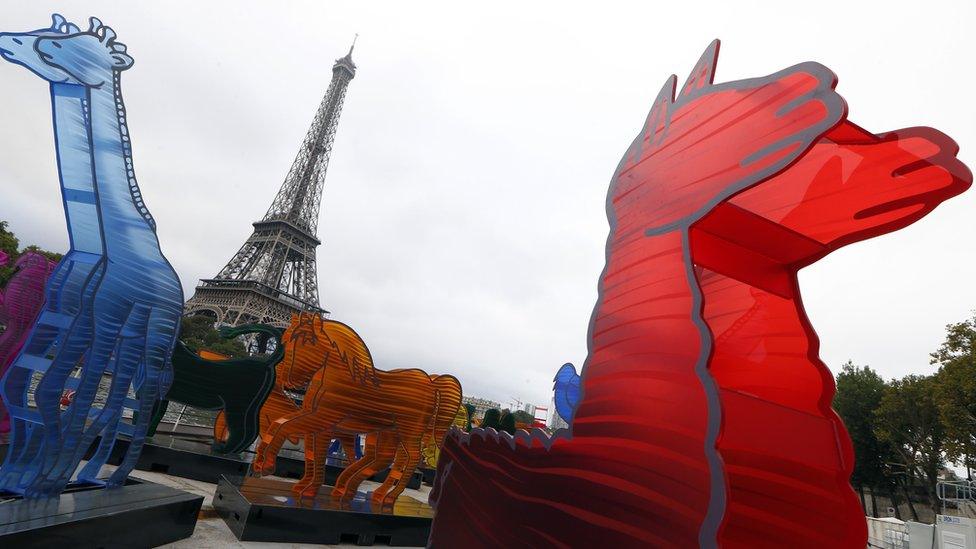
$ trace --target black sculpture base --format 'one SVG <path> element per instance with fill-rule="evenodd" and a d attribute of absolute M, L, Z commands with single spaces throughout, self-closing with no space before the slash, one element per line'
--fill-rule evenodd
<path fill-rule="evenodd" d="M 171 436 L 158 434 L 147 439 L 136 465 L 135 469 L 168 474 L 174 476 L 212 483 L 216 483 L 221 475 L 243 475 L 247 474 L 253 454 L 221 454 L 213 452 L 210 444 Z M 107 463 L 119 465 L 129 445 L 128 439 L 118 438 Z"/>
<path fill-rule="evenodd" d="M 30 501 L 0 493 L 0 548 L 93 548 L 154 547 L 190 537 L 194 530 L 204 497 L 150 482 L 130 478 L 124 486 L 113 488 L 88 485 L 69 488 L 57 499 L 42 501 Z"/>
<path fill-rule="evenodd" d="M 255 453 L 227 454 L 214 453 L 209 443 L 161 434 L 157 434 L 146 441 L 135 468 L 139 470 L 164 473 L 174 476 L 216 484 L 221 475 L 234 476 L 243 476 L 247 474 Z M 291 450 L 282 450 L 276 458 L 276 477 L 299 479 L 304 475 L 304 453 Z M 129 445 L 129 439 L 119 437 L 106 463 L 119 466 Z M 338 465 L 330 459 L 326 466 L 325 484 L 334 485 L 345 464 Z M 416 470 L 408 482 L 407 488 L 419 489 L 425 477 L 423 470 Z M 371 481 L 382 482 L 390 472 L 386 469 L 370 477 Z M 95 439 L 84 457 L 90 459 L 98 447 L 100 439 Z M 0 463 L 7 452 L 7 444 L 0 442 Z"/>
<path fill-rule="evenodd" d="M 331 487 L 323 486 L 317 497 L 300 499 L 292 492 L 293 483 L 265 478 L 222 477 L 218 485 L 213 501 L 214 507 L 238 539 L 244 541 L 333 544 L 352 543 L 359 545 L 426 546 L 434 511 L 428 505 L 408 496 L 401 495 L 392 509 L 373 509 L 369 501 L 369 493 L 360 492 L 350 501 L 343 503 L 331 497 Z"/>
<path fill-rule="evenodd" d="M 284 449 L 279 452 L 276 458 L 276 463 L 275 476 L 293 479 L 300 479 L 304 476 L 305 466 L 304 453 L 299 451 Z M 339 460 L 333 459 L 328 459 L 325 468 L 325 473 L 324 484 L 334 485 L 338 477 L 344 469 L 345 463 Z"/>
<path fill-rule="evenodd" d="M 304 458 L 304 453 L 299 451 L 283 449 L 279 453 L 276 459 L 275 476 L 294 479 L 301 479 L 304 474 L 305 463 Z M 324 485 L 334 485 L 338 477 L 344 469 L 346 464 L 338 459 L 329 458 L 326 464 Z M 425 477 L 422 470 L 416 470 L 408 481 L 407 488 L 419 490 Z M 377 482 L 383 482 L 389 474 L 390 469 L 388 468 L 375 474 L 368 479 Z"/>

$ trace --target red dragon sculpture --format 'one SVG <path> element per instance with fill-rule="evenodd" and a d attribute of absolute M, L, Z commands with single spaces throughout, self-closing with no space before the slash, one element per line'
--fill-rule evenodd
<path fill-rule="evenodd" d="M 540 431 L 521 431 L 514 437 L 493 430 L 451 431 L 443 447 L 432 501 L 437 509 L 429 544 L 439 547 L 649 547 L 865 547 L 866 527 L 862 509 L 848 482 L 854 458 L 847 431 L 830 406 L 835 389 L 831 374 L 818 357 L 818 339 L 803 310 L 796 272 L 844 245 L 903 228 L 969 187 L 973 175 L 955 157 L 958 148 L 949 137 L 932 128 L 910 128 L 874 135 L 847 120 L 847 105 L 835 90 L 836 76 L 826 67 L 808 61 L 764 77 L 713 84 L 719 42 L 708 48 L 677 95 L 674 75 L 665 83 L 637 137 L 624 154 L 612 178 L 606 205 L 610 226 L 605 265 L 589 330 L 589 353 L 582 371 L 582 397 L 570 427 L 550 438 Z"/>

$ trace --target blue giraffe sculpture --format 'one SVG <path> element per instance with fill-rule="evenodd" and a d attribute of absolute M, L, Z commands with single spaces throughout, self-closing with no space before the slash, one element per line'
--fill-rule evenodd
<path fill-rule="evenodd" d="M 39 37 L 71 34 L 81 32 L 78 27 L 55 13 L 51 27 L 23 33 L 0 33 L 0 55 L 6 60 L 23 66 L 49 82 L 55 133 L 56 155 L 62 198 L 69 236 L 69 249 L 48 280 L 45 290 L 45 304 L 20 354 L 0 386 L 0 392 L 12 414 L 11 442 L 6 459 L 8 466 L 0 470 L 0 486 L 13 488 L 24 478 L 32 474 L 31 466 L 38 452 L 40 431 L 32 428 L 40 418 L 40 411 L 28 409 L 28 393 L 32 372 L 43 372 L 48 364 L 47 357 L 55 354 L 73 324 L 77 330 L 91 329 L 83 324 L 88 318 L 80 315 L 83 295 L 90 290 L 101 276 L 104 251 L 100 221 L 95 201 L 87 117 L 87 106 L 80 82 L 62 70 L 42 62 L 34 47 Z"/>
<path fill-rule="evenodd" d="M 38 35 L 34 43 L 35 58 L 21 62 L 43 77 L 40 64 L 67 74 L 83 105 L 93 193 L 92 202 L 96 208 L 104 252 L 83 291 L 78 312 L 60 323 L 68 328 L 56 338 L 56 348 L 45 355 L 28 355 L 25 363 L 19 356 L 10 371 L 26 369 L 43 373 L 35 392 L 36 410 L 14 410 L 26 424 L 28 448 L 17 447 L 0 471 L 0 487 L 32 497 L 57 496 L 73 476 L 87 448 L 101 435 L 101 442 L 94 456 L 77 474 L 79 482 L 100 482 L 97 477 L 119 433 L 131 436 L 131 443 L 119 467 L 104 483 L 119 486 L 133 468 L 144 443 L 154 401 L 167 392 L 172 379 L 170 360 L 182 309 L 183 293 L 178 276 L 160 250 L 154 221 L 144 203 L 135 178 L 121 85 L 121 73 L 134 63 L 112 30 L 93 17 L 86 32 Z M 111 382 L 104 405 L 95 405 L 95 396 L 105 374 L 111 374 Z M 68 387 L 76 391 L 72 404 L 62 412 L 59 406 L 61 392 Z M 132 423 L 123 420 L 123 407 L 134 411 Z M 22 388 L 9 386 L 9 373 L 4 382 L 6 392 Z"/>

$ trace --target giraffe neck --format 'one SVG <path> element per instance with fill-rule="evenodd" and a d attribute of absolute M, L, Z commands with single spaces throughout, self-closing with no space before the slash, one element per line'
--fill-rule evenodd
<path fill-rule="evenodd" d="M 96 196 L 93 180 L 89 126 L 89 104 L 85 87 L 79 85 L 58 83 L 51 83 L 51 94 L 57 163 L 71 250 L 101 255 L 104 249 L 99 213 L 96 207 Z"/>
<path fill-rule="evenodd" d="M 119 73 L 115 72 L 113 80 L 97 88 L 88 88 L 91 107 L 90 123 L 98 205 L 104 224 L 113 226 L 104 231 L 107 250 L 126 253 L 136 249 L 145 250 L 147 245 L 158 250 L 155 238 L 155 223 L 144 203 L 135 176 L 131 153 L 131 146 L 121 94 Z"/>

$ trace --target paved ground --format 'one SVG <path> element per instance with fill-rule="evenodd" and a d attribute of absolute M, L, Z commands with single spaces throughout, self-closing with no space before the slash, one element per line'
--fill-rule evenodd
<path fill-rule="evenodd" d="M 212 505 L 212 498 L 216 488 L 215 484 L 181 478 L 154 472 L 135 470 L 130 476 L 158 483 L 203 496 L 204 500 L 193 536 L 189 538 L 163 546 L 168 548 L 195 549 L 238 548 L 259 549 L 257 548 L 292 549 L 319 547 L 338 547 L 330 545 L 323 545 L 253 542 L 244 542 L 238 541 L 220 517 L 216 513 Z M 422 501 L 427 502 L 430 488 L 423 484 L 419 490 L 406 489 L 403 493 Z M 364 481 L 361 490 L 368 491 L 380 483 Z M 353 544 L 343 544 L 343 546 L 356 546 Z M 112 467 L 106 466 L 103 473 Z M 295 481 L 287 479 L 282 479 L 291 482 Z"/>

